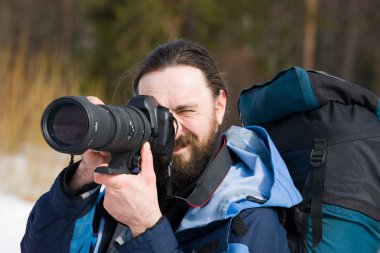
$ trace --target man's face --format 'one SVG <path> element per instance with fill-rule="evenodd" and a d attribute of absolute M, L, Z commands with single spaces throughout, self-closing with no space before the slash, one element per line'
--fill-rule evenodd
<path fill-rule="evenodd" d="M 159 104 L 170 109 L 177 121 L 178 125 L 175 146 L 173 154 L 173 177 L 186 178 L 191 181 L 193 177 L 197 177 L 208 161 L 204 161 L 212 150 L 213 145 L 218 127 L 221 123 L 224 115 L 226 102 L 226 93 L 222 90 L 217 98 L 214 97 L 201 70 L 192 66 L 180 65 L 181 66 L 169 67 L 164 69 L 151 72 L 143 75 L 139 82 L 138 90 L 140 95 L 149 95 L 155 97 Z M 184 183 L 187 180 L 178 180 Z M 199 164 L 203 168 L 197 168 Z"/>

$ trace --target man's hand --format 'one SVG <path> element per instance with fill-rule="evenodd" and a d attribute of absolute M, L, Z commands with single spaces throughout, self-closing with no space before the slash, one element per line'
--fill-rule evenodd
<path fill-rule="evenodd" d="M 110 152 L 104 151 L 87 150 L 82 156 L 82 160 L 79 165 L 74 175 L 69 182 L 68 185 L 71 190 L 76 190 L 83 186 L 94 182 L 94 170 L 98 167 L 102 166 L 107 167 L 110 160 L 111 156 Z"/>
<path fill-rule="evenodd" d="M 106 187 L 105 195 L 103 204 L 105 209 L 118 221 L 129 226 L 134 237 L 135 237 L 142 233 L 147 229 L 153 227 L 158 221 L 162 215 L 158 203 L 156 183 L 156 177 L 153 165 L 153 159 L 149 143 L 148 142 L 143 145 L 141 152 L 141 171 L 138 175 L 128 174 L 112 175 L 97 173 L 96 172 L 94 178 L 96 183 L 105 185 Z"/>

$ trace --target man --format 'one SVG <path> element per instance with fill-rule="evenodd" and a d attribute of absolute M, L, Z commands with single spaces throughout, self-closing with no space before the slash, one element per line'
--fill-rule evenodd
<path fill-rule="evenodd" d="M 222 135 L 219 130 L 226 110 L 227 94 L 225 84 L 215 63 L 204 48 L 188 40 L 175 40 L 160 46 L 148 55 L 140 64 L 133 83 L 136 94 L 153 96 L 159 104 L 168 108 L 173 114 L 177 123 L 172 169 L 172 189 L 168 191 L 169 187 L 164 180 L 162 160 L 152 156 L 149 143 L 145 143 L 141 149 L 141 171 L 138 175 L 131 174 L 113 175 L 94 173 L 95 167 L 108 165 L 111 153 L 88 150 L 84 153 L 80 162 L 65 169 L 58 177 L 49 192 L 41 197 L 30 214 L 26 232 L 21 245 L 23 252 L 216 252 L 288 252 L 286 233 L 280 223 L 276 211 L 271 207 L 280 206 L 290 207 L 300 202 L 301 198 L 294 186 L 284 164 L 265 131 L 259 127 L 243 128 L 234 127 Z M 102 103 L 97 98 L 89 97 L 93 103 Z M 106 190 L 101 190 L 99 185 L 104 185 Z"/>

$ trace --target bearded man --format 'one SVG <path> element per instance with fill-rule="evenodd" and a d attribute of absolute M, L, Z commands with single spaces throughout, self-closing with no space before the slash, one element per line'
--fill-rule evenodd
<path fill-rule="evenodd" d="M 88 150 L 82 155 L 82 160 L 63 170 L 56 180 L 50 191 L 41 197 L 32 210 L 21 246 L 23 252 L 208 252 L 289 252 L 286 233 L 280 222 L 274 206 L 290 207 L 300 202 L 301 198 L 294 186 L 285 166 L 265 130 L 257 127 L 233 127 L 223 134 L 221 128 L 226 109 L 227 99 L 226 85 L 215 62 L 204 48 L 191 41 L 181 39 L 171 41 L 156 48 L 138 65 L 133 84 L 135 94 L 153 96 L 160 105 L 168 108 L 175 118 L 176 133 L 170 181 L 165 173 L 169 161 L 152 155 L 149 142 L 141 147 L 141 171 L 137 174 L 112 175 L 93 172 L 96 168 L 109 166 L 111 152 Z M 90 101 L 96 104 L 102 103 L 98 98 L 89 97 Z"/>

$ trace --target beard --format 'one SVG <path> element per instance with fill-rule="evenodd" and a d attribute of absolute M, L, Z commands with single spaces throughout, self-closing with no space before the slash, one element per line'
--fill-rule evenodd
<path fill-rule="evenodd" d="M 190 157 L 187 161 L 182 155 L 173 155 L 172 164 L 172 184 L 174 193 L 181 189 L 183 189 L 192 184 L 198 179 L 206 168 L 213 154 L 215 144 L 218 134 L 218 125 L 215 119 L 211 120 L 209 134 L 202 143 L 193 133 L 186 133 L 176 139 L 174 149 L 180 148 L 189 147 Z M 164 172 L 166 169 L 168 162 L 166 157 L 154 157 L 154 166 L 156 173 L 158 186 L 159 185 L 163 186 L 164 181 Z"/>

